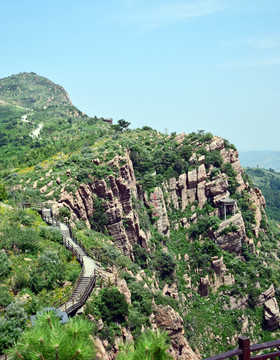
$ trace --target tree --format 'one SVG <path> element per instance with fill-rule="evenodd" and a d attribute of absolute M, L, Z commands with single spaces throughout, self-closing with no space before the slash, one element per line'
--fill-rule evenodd
<path fill-rule="evenodd" d="M 125 119 L 120 119 L 120 121 L 119 119 L 117 123 L 119 124 L 113 125 L 112 126 L 114 130 L 115 128 L 115 131 L 119 131 L 121 132 L 125 129 L 129 127 L 130 123 L 124 120 Z"/>
<path fill-rule="evenodd" d="M 168 341 L 168 337 L 166 333 L 159 330 L 155 332 L 151 331 L 148 331 L 140 336 L 137 342 L 133 344 L 129 344 L 125 346 L 120 352 L 116 360 L 141 360 L 139 359 L 148 360 L 168 360 L 173 358 L 167 353 L 168 346 L 169 348 Z"/>
<path fill-rule="evenodd" d="M 100 312 L 103 320 L 108 322 L 108 323 L 113 321 L 124 322 L 125 318 L 128 314 L 128 304 L 125 299 L 124 295 L 116 288 L 112 287 L 113 288 L 104 288 L 101 292 L 101 297 L 99 307 Z"/>
<path fill-rule="evenodd" d="M 11 349 L 7 352 L 10 360 L 36 360 L 40 359 L 49 360 L 57 359 L 62 360 L 89 360 L 94 359 L 95 351 L 90 335 L 93 330 L 93 325 L 86 320 L 78 317 L 72 318 L 69 322 L 64 325 L 60 324 L 60 320 L 54 312 L 45 312 L 40 315 L 38 315 L 34 326 L 24 332 L 19 342 Z"/>
<path fill-rule="evenodd" d="M 124 119 L 120 119 L 119 121 L 118 119 L 118 125 L 120 126 L 121 130 L 121 131 L 129 127 L 130 123 L 130 122 L 125 121 Z"/>

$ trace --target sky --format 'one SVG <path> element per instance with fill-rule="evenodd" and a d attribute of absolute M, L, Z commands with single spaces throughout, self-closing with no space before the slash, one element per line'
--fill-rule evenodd
<path fill-rule="evenodd" d="M 115 123 L 121 118 L 131 123 L 131 129 L 146 125 L 163 132 L 187 133 L 199 130 L 204 130 L 228 139 L 241 151 L 262 150 L 280 151 L 279 139 L 280 129 L 280 0 L 70 0 L 12 0 L 6 1 L 2 0 L 0 9 L 1 15 L 0 78 L 23 72 L 34 72 L 63 86 L 71 97 L 73 104 L 90 116 L 113 118 Z"/>

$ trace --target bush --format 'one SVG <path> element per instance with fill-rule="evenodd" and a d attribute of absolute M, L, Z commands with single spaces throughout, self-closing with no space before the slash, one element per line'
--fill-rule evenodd
<path fill-rule="evenodd" d="M 100 302 L 99 309 L 103 320 L 109 323 L 113 321 L 116 322 L 116 321 L 121 323 L 125 321 L 125 318 L 128 314 L 128 304 L 125 299 L 124 295 L 116 288 L 112 287 L 113 288 L 105 288 L 100 291 Z"/>
<path fill-rule="evenodd" d="M 92 226 L 96 231 L 105 232 L 105 226 L 107 225 L 108 221 L 107 215 L 105 212 L 104 201 L 96 196 L 95 195 L 93 199 L 94 205 L 94 211 L 93 216 L 91 220 L 91 224 Z"/>
<path fill-rule="evenodd" d="M 155 254 L 154 259 L 155 268 L 160 272 L 160 276 L 164 279 L 167 277 L 168 277 L 174 272 L 176 265 L 175 261 L 172 256 L 171 254 L 163 252 L 159 252 Z"/>
<path fill-rule="evenodd" d="M 31 273 L 30 280 L 30 285 L 32 290 L 36 293 L 40 292 L 43 288 L 49 290 L 55 288 L 58 284 L 62 284 L 65 278 L 65 269 L 63 264 L 56 253 L 50 250 L 45 250 L 43 254 L 39 257 L 38 262 L 38 267 Z"/>
<path fill-rule="evenodd" d="M 14 344 L 17 340 L 26 326 L 27 317 L 25 312 L 22 306 L 16 303 L 10 303 L 7 307 L 5 311 L 4 318 L 0 318 L 0 352 Z"/>
<path fill-rule="evenodd" d="M 18 293 L 21 290 L 29 285 L 29 283 L 28 278 L 27 278 L 25 273 L 21 272 L 17 272 L 14 276 L 12 280 L 12 289 L 14 293 Z"/>
<path fill-rule="evenodd" d="M 9 258 L 7 254 L 1 251 L 0 252 L 0 276 L 4 276 L 8 274 L 10 271 L 11 267 L 11 263 Z"/>
<path fill-rule="evenodd" d="M 64 207 L 63 207 L 59 209 L 59 218 L 62 219 L 66 218 L 70 218 L 71 214 L 71 212 L 68 208 Z"/>
<path fill-rule="evenodd" d="M 2 183 L 0 183 L 0 201 L 6 200 L 8 197 L 8 196 L 5 185 Z"/>
<path fill-rule="evenodd" d="M 205 163 L 206 168 L 209 168 L 211 164 L 212 165 L 216 167 L 216 168 L 220 168 L 223 162 L 223 160 L 220 154 L 220 151 L 218 150 L 216 150 L 212 152 L 207 152 L 205 156 L 204 165 Z"/>
<path fill-rule="evenodd" d="M 0 305 L 1 307 L 5 307 L 9 305 L 13 300 L 13 298 L 9 291 L 7 287 L 1 286 L 0 289 Z"/>
<path fill-rule="evenodd" d="M 133 247 L 133 252 L 135 259 L 134 261 L 142 268 L 147 268 L 148 254 L 147 250 L 144 248 L 143 248 L 138 244 L 134 244 Z"/>
<path fill-rule="evenodd" d="M 38 235 L 36 231 L 30 228 L 21 228 L 17 226 L 8 226 L 1 229 L 0 240 L 1 245 L 3 249 L 23 252 L 29 252 L 33 254 L 37 252 L 39 247 L 38 242 Z"/>

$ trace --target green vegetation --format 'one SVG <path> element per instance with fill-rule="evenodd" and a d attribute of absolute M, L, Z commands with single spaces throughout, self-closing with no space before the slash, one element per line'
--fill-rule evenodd
<path fill-rule="evenodd" d="M 62 237 L 59 231 L 46 226 L 39 215 L 31 209 L 23 210 L 14 210 L 0 205 L 0 212 L 1 216 L 0 225 L 0 271 L 1 275 L 0 284 L 1 289 L 0 298 L 0 306 L 7 306 L 13 298 L 18 301 L 25 297 L 23 305 L 25 310 L 30 314 L 38 309 L 51 304 L 69 290 L 71 282 L 75 281 L 80 271 L 80 266 L 76 260 L 72 260 L 72 256 L 71 252 L 67 251 L 62 243 Z M 70 282 L 68 286 L 64 286 L 65 281 Z"/>
<path fill-rule="evenodd" d="M 140 336 L 136 343 L 126 345 L 121 351 L 116 360 L 137 360 L 141 359 L 152 360 L 168 360 L 173 358 L 167 353 L 168 345 L 168 337 L 164 332 L 160 331 L 155 332 L 149 331 Z"/>
<path fill-rule="evenodd" d="M 49 360 L 56 359 L 67 360 L 71 359 L 90 360 L 94 359 L 95 350 L 90 335 L 93 330 L 93 325 L 89 322 L 78 317 L 72 319 L 64 325 L 60 324 L 59 319 L 54 312 L 46 312 L 39 315 L 38 313 L 35 325 L 24 332 L 20 340 L 8 353 L 9 358 L 15 360 L 21 359 L 28 360 L 39 359 Z"/>
<path fill-rule="evenodd" d="M 266 213 L 270 218 L 280 222 L 280 173 L 275 171 L 272 169 L 267 170 L 258 168 L 246 168 L 245 171 L 249 175 L 256 186 L 259 187 L 265 197 L 266 201 Z"/>
<path fill-rule="evenodd" d="M 5 308 L 0 315 L 0 343 L 3 349 L 11 346 L 11 339 L 22 337 L 10 355 L 25 358 L 28 348 L 32 347 L 31 356 L 47 359 L 44 349 L 54 358 L 87 358 L 87 354 L 78 353 L 78 346 L 70 350 L 60 344 L 55 348 L 52 336 L 71 338 L 75 332 L 59 325 L 51 314 L 44 315 L 33 328 L 26 330 L 26 314 L 30 315 L 54 302 L 68 291 L 80 272 L 80 267 L 63 245 L 60 232 L 46 225 L 34 210 L 18 210 L 21 201 L 55 204 L 60 219 L 68 219 L 73 226 L 73 233 L 108 275 L 97 279 L 96 288 L 85 305 L 85 316 L 89 316 L 95 325 L 84 333 L 84 340 L 88 343 L 88 333 L 100 338 L 109 352 L 122 335 L 125 327 L 136 340 L 134 344 L 126 344 L 118 359 L 168 359 L 166 334 L 149 332 L 159 306 L 171 306 L 181 316 L 187 339 L 193 349 L 197 348 L 204 358 L 229 349 L 231 339 L 240 334 L 250 336 L 253 342 L 272 340 L 280 332 L 266 332 L 263 323 L 263 309 L 259 305 L 259 295 L 273 284 L 279 300 L 280 288 L 279 248 L 280 238 L 278 226 L 267 221 L 265 210 L 254 201 L 253 184 L 248 175 L 242 174 L 245 185 L 238 183 L 235 146 L 201 130 L 186 135 L 162 134 L 146 126 L 140 129 L 130 130 L 128 122 L 121 118 L 114 126 L 96 118 L 89 118 L 73 106 L 61 88 L 34 74 L 21 74 L 0 82 L 0 200 L 4 202 L 0 209 L 0 306 Z M 241 214 L 244 222 L 247 238 L 243 237 L 239 245 L 240 253 L 229 253 L 218 246 L 218 235 L 234 244 L 241 226 L 229 213 L 226 227 L 220 218 L 218 198 L 229 195 L 238 203 L 237 214 Z M 277 194 L 278 173 L 267 171 L 265 184 Z M 21 308 L 23 323 L 16 317 L 12 319 L 7 311 L 16 306 Z M 210 283 L 207 297 L 201 296 L 202 277 Z M 163 193 L 154 204 L 151 200 L 156 187 L 160 187 Z M 39 137 L 33 139 L 30 135 L 39 124 L 43 125 Z M 161 205 L 164 213 L 164 220 L 154 211 Z M 278 205 L 276 194 L 271 208 L 275 214 Z M 82 323 L 74 325 L 76 320 L 68 326 L 78 330 Z M 249 328 L 241 330 L 245 318 Z M 215 273 L 218 262 L 221 266 L 220 273 Z M 261 215 L 260 228 L 255 215 Z M 48 85 L 51 89 L 54 98 L 50 99 Z M 57 203 L 65 205 L 60 209 Z"/>

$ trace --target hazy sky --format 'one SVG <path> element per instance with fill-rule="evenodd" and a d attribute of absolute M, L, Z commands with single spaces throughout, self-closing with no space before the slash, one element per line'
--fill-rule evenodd
<path fill-rule="evenodd" d="M 111 117 L 116 121 L 121 118 L 131 122 L 131 128 L 147 125 L 161 131 L 191 132 L 203 129 L 226 138 L 237 146 L 239 150 L 279 150 L 280 122 L 280 0 L 59 0 L 37 1 L 1 0 L 1 17 L 0 78 L 21 72 L 32 71 L 64 86 L 76 106 L 91 116 Z"/>

